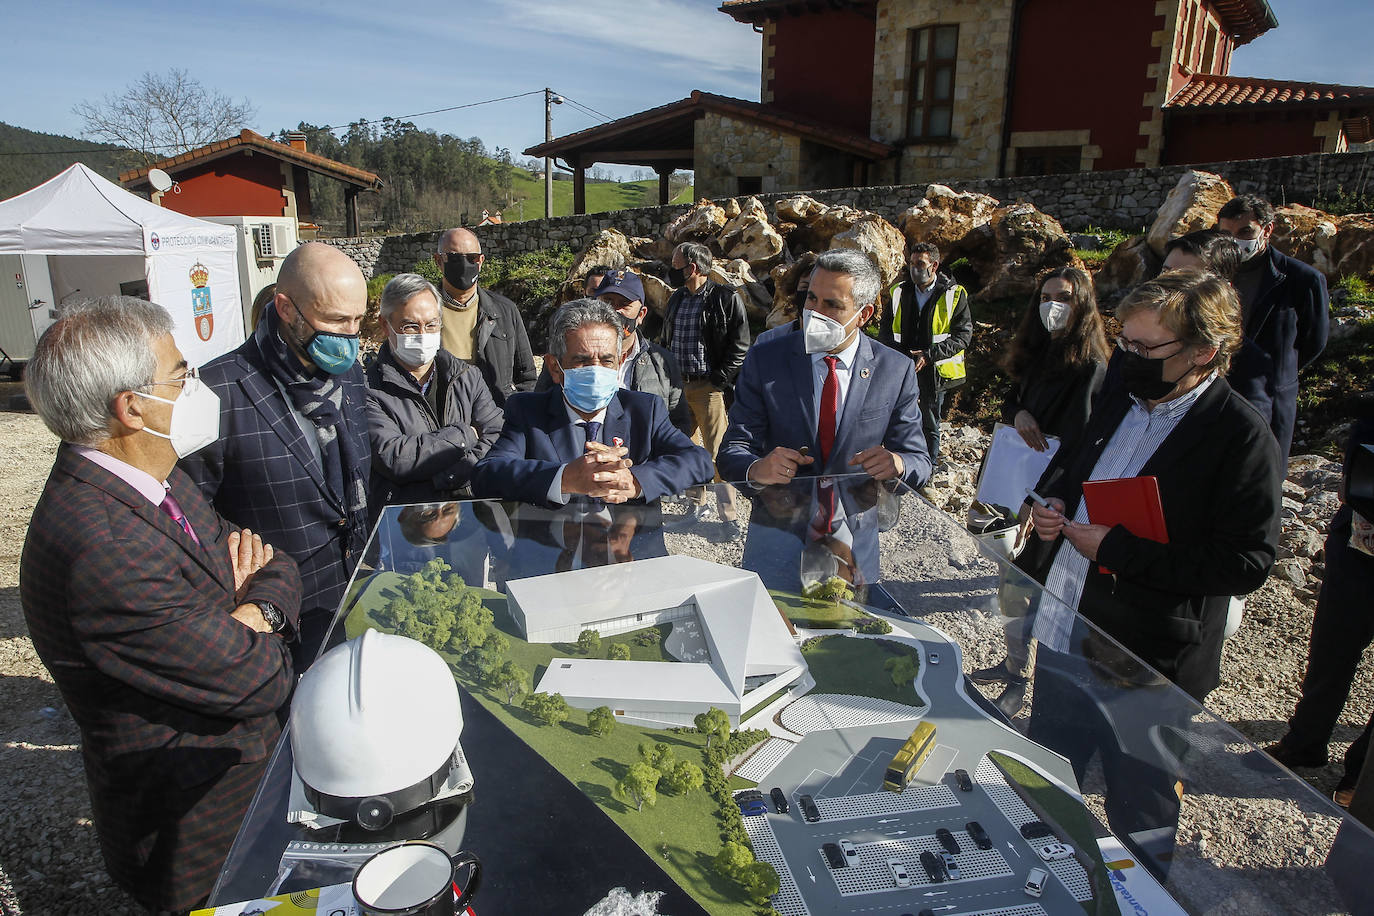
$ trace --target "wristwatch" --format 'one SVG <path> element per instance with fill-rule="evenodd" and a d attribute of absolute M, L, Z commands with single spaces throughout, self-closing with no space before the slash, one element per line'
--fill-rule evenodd
<path fill-rule="evenodd" d="M 271 629 L 271 633 L 279 633 L 286 627 L 286 619 L 284 614 L 276 605 L 269 601 L 254 601 L 264 620 Z"/>

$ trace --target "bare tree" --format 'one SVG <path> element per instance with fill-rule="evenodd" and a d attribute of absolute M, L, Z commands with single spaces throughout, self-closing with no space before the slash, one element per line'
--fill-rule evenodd
<path fill-rule="evenodd" d="M 146 72 L 120 94 L 108 94 L 101 102 L 83 101 L 72 109 L 83 121 L 83 133 L 86 137 L 127 147 L 135 153 L 134 159 L 145 165 L 236 134 L 256 115 L 256 110 L 246 99 L 238 104 L 224 94 L 206 88 L 185 70 L 173 68 L 165 74 Z"/>

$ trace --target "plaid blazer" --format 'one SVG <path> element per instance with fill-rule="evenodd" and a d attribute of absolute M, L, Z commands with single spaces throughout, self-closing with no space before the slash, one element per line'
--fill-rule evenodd
<path fill-rule="evenodd" d="M 277 549 L 286 551 L 298 564 L 303 585 L 302 616 L 335 613 L 368 534 L 361 524 L 350 529 L 345 511 L 326 486 L 322 467 L 280 388 L 272 379 L 252 336 L 240 347 L 208 363 L 201 371 L 201 379 L 215 391 L 221 402 L 220 439 L 179 462 L 223 517 L 258 534 Z M 367 481 L 371 469 L 366 410 L 366 387 L 362 368 L 354 365 L 343 378 L 345 429 L 339 434 L 355 436 L 355 453 L 363 456 L 362 479 Z"/>
<path fill-rule="evenodd" d="M 151 909 L 182 910 L 207 896 L 280 732 L 277 713 L 287 702 L 295 679 L 284 639 L 255 632 L 229 617 L 237 603 L 226 538 L 235 529 L 216 514 L 185 475 L 174 469 L 168 483 L 201 542 L 199 546 L 168 516 L 121 479 L 63 445 L 31 519 L 21 561 L 20 593 L 29 633 L 81 731 L 83 755 L 96 825 L 107 866 L 114 880 Z M 301 585 L 293 560 L 280 551 L 254 578 L 245 601 L 270 600 L 295 622 Z"/>

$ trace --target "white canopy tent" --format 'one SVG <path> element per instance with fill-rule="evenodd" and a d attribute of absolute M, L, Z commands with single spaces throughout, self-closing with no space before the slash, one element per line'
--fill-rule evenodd
<path fill-rule="evenodd" d="M 236 258 L 238 234 L 235 228 L 191 217 L 158 206 L 123 189 L 79 163 L 32 190 L 0 202 L 0 254 L 46 256 L 55 304 L 76 294 L 91 296 L 136 292 L 168 309 L 175 323 L 174 338 L 190 365 L 199 365 L 239 345 L 245 337 Z"/>

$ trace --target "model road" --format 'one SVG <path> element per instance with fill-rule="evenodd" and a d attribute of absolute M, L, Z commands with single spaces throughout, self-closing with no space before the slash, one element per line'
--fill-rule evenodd
<path fill-rule="evenodd" d="M 766 815 L 811 914 L 850 913 L 914 913 L 928 906 L 941 916 L 952 916 L 1038 902 L 1049 913 L 1078 914 L 1083 909 L 1051 871 L 1043 895 L 1037 902 L 1024 893 L 1024 882 L 1031 867 L 1046 867 L 1035 851 L 1033 842 L 1025 840 L 976 781 L 977 761 L 991 750 L 1011 751 L 1071 786 L 1075 783 L 1066 761 L 987 717 L 958 691 L 962 680 L 958 648 L 927 627 L 913 621 L 893 621 L 920 639 L 926 658 L 933 650 L 942 656 L 939 665 L 921 665 L 920 690 L 931 702 L 926 718 L 937 726 L 936 744 L 911 786 L 944 786 L 948 791 L 921 792 L 935 808 L 874 814 L 861 798 L 846 806 L 844 798 L 884 792 L 881 781 L 887 764 L 914 727 L 917 720 L 840 729 L 809 734 L 762 782 L 761 790 L 779 786 L 790 798 L 791 813 Z M 921 849 L 942 850 L 933 834 L 940 826 L 950 830 L 962 849 L 954 858 L 960 864 L 961 880 L 931 884 L 918 859 Z M 847 839 L 859 847 L 859 864 L 852 870 L 829 868 L 820 850 L 823 843 Z M 804 823 L 797 798 L 811 793 L 827 816 L 815 824 Z M 889 857 L 902 858 L 913 881 L 910 888 L 897 888 L 885 863 Z M 978 821 L 993 840 L 991 851 L 978 850 L 963 828 L 968 821 Z M 966 769 L 975 782 L 973 792 L 959 791 L 953 775 L 955 768 Z"/>

